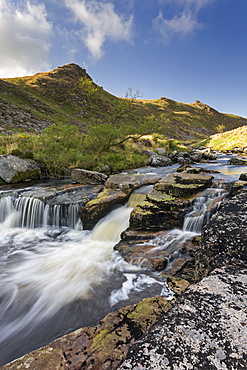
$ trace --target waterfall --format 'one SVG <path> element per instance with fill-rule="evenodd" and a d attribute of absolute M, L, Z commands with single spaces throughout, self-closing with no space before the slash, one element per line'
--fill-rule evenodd
<path fill-rule="evenodd" d="M 81 221 L 79 217 L 80 204 L 76 203 L 77 204 L 63 204 L 51 205 L 47 204 L 45 207 L 44 212 L 44 227 L 52 226 L 56 228 L 64 227 L 68 227 L 71 229 L 82 230 L 82 225 Z"/>
<path fill-rule="evenodd" d="M 50 226 L 55 228 L 68 227 L 71 229 L 82 230 L 82 225 L 79 216 L 80 203 L 62 204 L 52 205 L 46 204 L 42 201 L 36 198 L 16 195 L 11 196 L 9 195 L 4 196 L 4 192 L 0 200 L 0 223 L 4 223 L 6 227 L 12 228 L 10 227 L 28 228 L 32 229 L 42 227 L 46 228 Z"/>
<path fill-rule="evenodd" d="M 200 196 L 196 197 L 193 204 L 193 208 L 191 212 L 187 213 L 184 219 L 183 230 L 185 232 L 193 232 L 199 234 L 201 233 L 201 230 L 204 224 L 208 223 L 209 220 L 212 214 L 216 212 L 221 202 L 227 193 L 225 189 L 219 189 L 211 188 L 204 191 Z"/>
<path fill-rule="evenodd" d="M 1 216 L 0 235 L 0 246 L 1 250 L 0 271 L 0 366 L 9 361 L 45 344 L 66 332 L 71 331 L 83 326 L 95 325 L 108 313 L 127 304 L 133 304 L 144 298 L 161 294 L 168 297 L 173 297 L 167 286 L 165 277 L 161 277 L 125 262 L 117 252 L 113 252 L 113 247 L 120 239 L 121 232 L 127 228 L 129 223 L 129 215 L 133 208 L 126 205 L 117 208 L 101 220 L 92 231 L 76 229 L 79 204 L 44 204 L 41 200 L 17 195 L 15 196 L 5 196 L 0 199 Z M 130 200 L 131 205 L 135 204 L 140 195 L 133 193 Z M 11 230 L 9 219 L 13 221 Z M 51 230 L 47 229 L 49 225 L 53 226 Z"/>

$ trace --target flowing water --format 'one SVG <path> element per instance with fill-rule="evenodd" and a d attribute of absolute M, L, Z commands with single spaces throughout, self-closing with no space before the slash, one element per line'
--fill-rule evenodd
<path fill-rule="evenodd" d="M 0 288 L 1 295 L 0 306 L 0 365 L 5 363 L 47 342 L 64 333 L 79 327 L 95 324 L 108 312 L 129 303 L 135 303 L 144 297 L 162 294 L 170 298 L 172 294 L 165 284 L 165 280 L 126 263 L 117 253 L 113 253 L 113 246 L 119 241 L 121 232 L 127 228 L 130 213 L 136 201 L 139 202 L 141 194 L 133 195 L 128 205 L 117 208 L 98 223 L 91 232 L 83 230 L 78 220 L 78 209 L 69 205 L 67 209 L 58 205 L 51 208 L 39 200 L 34 198 L 10 196 L 2 193 L 0 204 L 1 217 L 0 236 L 1 255 L 0 264 L 1 273 Z M 61 215 L 68 214 L 67 225 L 61 224 Z"/>
<path fill-rule="evenodd" d="M 25 353 L 49 342 L 55 338 L 80 327 L 97 324 L 104 315 L 127 304 L 135 303 L 146 297 L 161 295 L 172 298 L 173 294 L 167 287 L 165 279 L 148 269 L 126 263 L 113 248 L 120 239 L 120 233 L 128 227 L 130 213 L 134 206 L 143 200 L 150 187 L 146 187 L 132 195 L 127 204 L 114 210 L 97 224 L 92 231 L 83 230 L 78 213 L 80 202 L 55 204 L 51 202 L 46 203 L 34 197 L 23 196 L 21 192 L 8 190 L 0 192 L 0 366 Z M 171 255 L 168 265 L 179 256 L 181 247 L 186 240 L 199 233 L 203 224 L 209 219 L 211 213 L 215 211 L 225 192 L 218 188 L 213 188 L 202 193 L 195 201 L 190 213 L 185 218 L 183 230 L 172 230 L 151 241 L 156 249 L 174 250 L 174 245 L 178 246 Z M 174 171 L 176 166 L 163 168 L 164 174 Z"/>

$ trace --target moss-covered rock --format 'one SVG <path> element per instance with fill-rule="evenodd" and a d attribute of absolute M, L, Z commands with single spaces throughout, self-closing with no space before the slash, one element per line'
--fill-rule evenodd
<path fill-rule="evenodd" d="M 128 199 L 128 195 L 120 190 L 115 190 L 103 188 L 105 189 L 97 195 L 99 196 L 85 204 L 80 210 L 80 215 L 83 225 L 85 229 L 92 229 L 95 224 L 103 217 L 107 214 L 115 207 L 118 205 L 122 205 L 126 203 Z"/>
<path fill-rule="evenodd" d="M 154 190 L 147 196 L 146 201 L 135 207 L 130 216 L 130 227 L 134 229 L 138 229 L 161 230 L 168 230 L 176 227 L 181 228 L 183 224 L 184 215 L 188 210 L 190 203 L 189 201 L 176 200 L 172 197 L 168 195 Z"/>
<path fill-rule="evenodd" d="M 186 198 L 195 194 L 212 185 L 213 176 L 202 174 L 193 174 L 185 172 L 179 172 L 181 173 L 176 172 L 168 175 L 157 183 L 155 184 L 154 189 L 161 192 L 168 194 L 174 197 Z"/>

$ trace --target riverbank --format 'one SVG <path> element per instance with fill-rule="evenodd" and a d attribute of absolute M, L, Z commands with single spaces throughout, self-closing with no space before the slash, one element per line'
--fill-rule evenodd
<path fill-rule="evenodd" d="M 109 314 L 95 327 L 82 328 L 57 340 L 38 350 L 28 354 L 22 358 L 2 367 L 3 370 L 22 369 L 118 369 L 160 369 L 167 368 L 190 369 L 196 366 L 215 369 L 229 368 L 244 368 L 246 362 L 245 353 L 247 338 L 245 329 L 247 300 L 246 287 L 247 280 L 246 259 L 247 253 L 246 236 L 247 222 L 246 217 L 247 191 L 242 191 L 234 197 L 226 200 L 220 209 L 203 229 L 201 249 L 197 251 L 196 261 L 201 270 L 208 268 L 212 271 L 197 283 L 193 284 L 183 279 L 175 278 L 169 281 L 170 286 L 176 294 L 171 301 L 161 297 L 148 298 L 136 305 L 128 306 Z"/>

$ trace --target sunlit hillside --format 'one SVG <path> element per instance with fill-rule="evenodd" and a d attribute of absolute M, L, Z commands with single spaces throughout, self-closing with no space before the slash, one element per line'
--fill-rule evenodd
<path fill-rule="evenodd" d="M 236 147 L 238 148 L 242 148 L 247 147 L 247 126 L 243 126 L 229 131 L 213 135 L 207 141 L 207 146 L 212 148 L 216 150 L 230 150 Z"/>
<path fill-rule="evenodd" d="M 127 101 L 126 99 L 113 96 L 95 84 L 85 70 L 75 64 L 68 64 L 49 72 L 38 73 L 33 76 L 0 80 L 0 129 L 3 134 L 9 134 L 13 132 L 24 131 L 40 133 L 46 127 L 53 123 L 63 123 L 76 124 L 83 133 L 87 133 L 87 124 L 94 122 L 108 122 L 112 120 L 112 116 L 118 114 L 119 102 Z M 167 137 L 186 141 L 201 140 L 216 133 L 219 125 L 223 125 L 227 131 L 247 124 L 247 119 L 240 117 L 222 113 L 199 101 L 189 104 L 177 102 L 167 98 L 162 97 L 156 100 L 127 99 L 131 103 L 131 110 L 120 112 L 118 119 L 126 125 L 135 120 L 144 119 L 151 115 L 157 117 L 156 123 L 162 126 L 162 133 Z M 89 92 L 81 82 L 90 80 L 97 89 L 97 94 Z"/>

